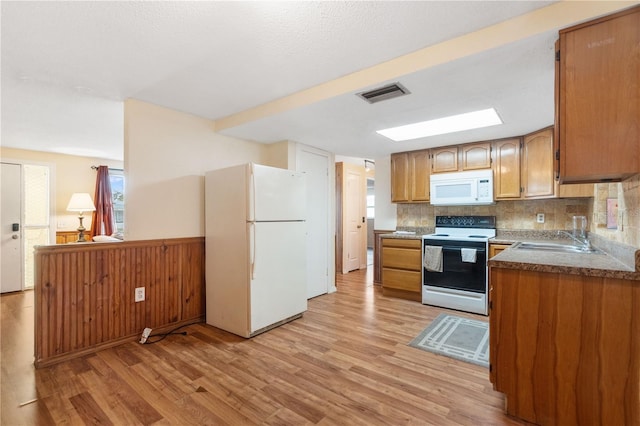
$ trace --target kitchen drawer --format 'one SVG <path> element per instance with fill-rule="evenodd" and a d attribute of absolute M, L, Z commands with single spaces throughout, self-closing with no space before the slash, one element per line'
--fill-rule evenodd
<path fill-rule="evenodd" d="M 420 272 L 422 267 L 421 250 L 391 247 L 383 247 L 382 252 L 382 264 L 383 268 L 393 268 L 416 271 Z"/>
<path fill-rule="evenodd" d="M 392 247 L 412 249 L 421 250 L 422 240 L 420 239 L 412 239 L 390 238 L 383 238 L 382 243 L 383 247 Z"/>
<path fill-rule="evenodd" d="M 422 282 L 422 276 L 421 272 L 400 270 L 385 268 L 383 266 L 382 273 L 382 279 L 384 288 L 386 288 L 416 292 L 421 292 Z"/>

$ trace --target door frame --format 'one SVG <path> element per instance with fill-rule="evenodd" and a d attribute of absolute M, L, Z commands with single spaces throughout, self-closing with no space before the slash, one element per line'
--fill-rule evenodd
<path fill-rule="evenodd" d="M 360 251 L 360 264 L 359 269 L 367 269 L 367 258 L 366 235 L 367 231 L 366 214 L 366 173 L 363 166 L 356 165 L 346 162 L 335 162 L 336 179 L 336 270 L 343 274 L 348 273 L 344 269 L 344 241 L 345 227 L 344 223 L 345 203 L 345 186 L 346 182 L 345 177 L 347 169 L 362 169 L 361 177 L 363 188 L 363 196 L 360 202 L 360 213 L 365 217 L 365 221 L 361 230 L 363 234 L 360 239 L 361 244 Z"/>
<path fill-rule="evenodd" d="M 0 164 L 10 166 L 18 166 L 19 182 L 19 189 L 20 203 L 18 216 L 19 228 L 18 234 L 19 236 L 19 247 L 18 251 L 19 261 L 19 287 L 17 290 L 13 288 L 5 290 L 8 293 L 19 291 L 24 291 L 25 287 L 25 275 L 24 236 L 24 188 L 23 169 L 22 165 L 16 162 L 3 159 Z M 9 267 L 12 276 L 14 271 Z"/>
<path fill-rule="evenodd" d="M 55 182 L 56 168 L 55 163 L 39 161 L 33 161 L 24 159 L 8 158 L 2 157 L 0 160 L 1 163 L 15 164 L 20 166 L 21 170 L 21 180 L 20 184 L 21 200 L 21 216 L 20 220 L 21 224 L 20 234 L 21 244 L 21 263 L 23 264 L 21 270 L 21 289 L 25 291 L 25 273 L 24 264 L 25 260 L 24 251 L 24 216 L 26 199 L 24 192 L 24 180 L 22 170 L 25 165 L 30 165 L 45 166 L 49 168 L 49 244 L 56 244 L 56 205 L 55 190 L 56 186 Z"/>

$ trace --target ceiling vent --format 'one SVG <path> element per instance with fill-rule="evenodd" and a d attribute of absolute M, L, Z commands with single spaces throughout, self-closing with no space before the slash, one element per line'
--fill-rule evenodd
<path fill-rule="evenodd" d="M 401 84 L 397 82 L 365 92 L 358 93 L 357 95 L 366 101 L 373 104 L 382 101 L 406 95 L 411 93 Z"/>

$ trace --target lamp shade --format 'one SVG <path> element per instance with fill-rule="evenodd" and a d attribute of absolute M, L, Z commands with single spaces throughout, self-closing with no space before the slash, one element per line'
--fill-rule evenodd
<path fill-rule="evenodd" d="M 96 210 L 92 200 L 88 193 L 73 193 L 67 207 L 67 211 L 75 211 L 79 212 L 92 211 Z"/>

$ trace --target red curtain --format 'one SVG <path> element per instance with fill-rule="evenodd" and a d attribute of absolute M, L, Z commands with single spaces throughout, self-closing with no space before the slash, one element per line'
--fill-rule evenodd
<path fill-rule="evenodd" d="M 112 235 L 115 229 L 114 222 L 114 217 L 111 186 L 109 177 L 108 166 L 98 166 L 94 202 L 96 209 L 93 213 L 91 231 L 91 237 L 98 235 Z"/>

